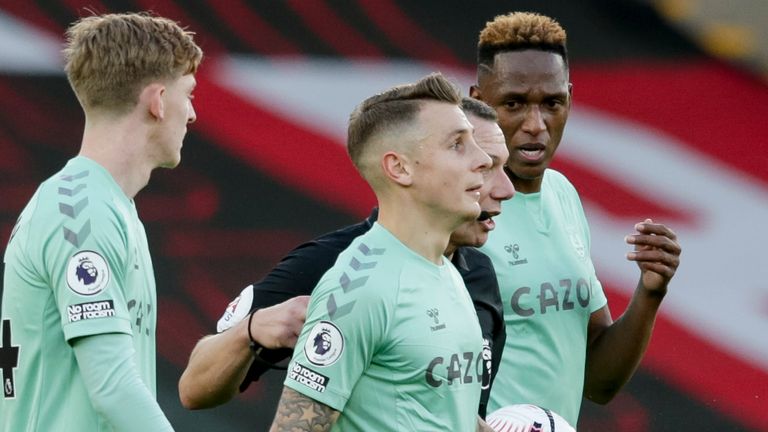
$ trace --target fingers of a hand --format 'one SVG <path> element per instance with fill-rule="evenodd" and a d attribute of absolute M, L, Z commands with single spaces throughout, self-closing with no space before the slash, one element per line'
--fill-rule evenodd
<path fill-rule="evenodd" d="M 285 347 L 290 348 L 291 348 L 295 347 L 296 343 L 297 343 L 299 334 L 293 334 L 295 335 L 290 335 L 285 341 Z"/>
<path fill-rule="evenodd" d="M 676 233 L 664 224 L 654 223 L 649 219 L 646 219 L 646 221 L 635 225 L 635 229 L 639 232 L 643 234 L 655 234 L 655 235 L 667 237 L 673 240 L 677 239 Z"/>
<path fill-rule="evenodd" d="M 656 273 L 660 275 L 664 278 L 668 280 L 674 276 L 677 267 L 671 267 L 660 263 L 654 262 L 643 262 L 638 264 L 642 272 L 648 271 Z"/>
<path fill-rule="evenodd" d="M 633 261 L 644 264 L 649 263 L 656 263 L 675 269 L 679 266 L 679 256 L 671 253 L 667 253 L 659 249 L 651 249 L 649 250 L 635 251 L 627 253 L 627 259 Z"/>
<path fill-rule="evenodd" d="M 637 234 L 635 235 L 629 235 L 625 237 L 625 241 L 629 244 L 635 245 L 635 250 L 642 250 L 650 248 L 658 248 L 675 255 L 679 255 L 681 252 L 681 247 L 674 239 L 660 235 L 649 235 Z M 647 248 L 643 248 L 644 245 Z"/>
<path fill-rule="evenodd" d="M 303 323 L 306 319 L 307 310 L 308 308 L 309 296 L 299 296 L 294 298 L 293 311 L 297 319 L 298 319 Z"/>

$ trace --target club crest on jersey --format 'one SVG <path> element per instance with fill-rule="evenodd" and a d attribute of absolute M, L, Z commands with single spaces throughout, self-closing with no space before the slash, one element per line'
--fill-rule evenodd
<path fill-rule="evenodd" d="M 584 259 L 586 255 L 585 250 L 585 246 L 580 237 L 576 231 L 574 227 L 568 227 L 567 230 L 569 238 L 574 249 L 577 255 L 580 259 Z"/>
<path fill-rule="evenodd" d="M 110 274 L 109 266 L 104 258 L 96 252 L 86 250 L 77 253 L 71 257 L 67 265 L 66 281 L 70 289 L 76 293 L 85 296 L 90 296 L 95 295 L 103 291 L 109 282 Z"/>
<path fill-rule="evenodd" d="M 304 352 L 307 359 L 313 364 L 317 366 L 329 366 L 336 362 L 340 357 L 343 351 L 344 345 L 344 339 L 340 330 L 332 323 L 328 321 L 320 321 L 312 328 L 304 345 Z"/>

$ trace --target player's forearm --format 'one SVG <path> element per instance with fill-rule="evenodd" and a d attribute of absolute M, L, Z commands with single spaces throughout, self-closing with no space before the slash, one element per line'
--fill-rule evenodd
<path fill-rule="evenodd" d="M 269 432 L 305 431 L 318 432 L 325 432 L 329 431 L 341 413 L 322 403 L 318 402 L 287 387 L 284 387 L 275 418 Z"/>
<path fill-rule="evenodd" d="M 73 348 L 83 380 L 93 406 L 109 423 L 116 432 L 174 431 L 147 386 L 141 379 L 133 359 L 134 354 L 131 335 L 113 333 L 84 337 L 73 341 Z"/>
<path fill-rule="evenodd" d="M 656 317 L 663 295 L 649 292 L 639 287 L 635 292 L 624 314 L 589 343 L 587 353 L 584 396 L 596 403 L 608 403 L 630 379 L 640 363 L 650 341 Z"/>
<path fill-rule="evenodd" d="M 203 338 L 192 351 L 188 364 L 181 377 L 178 385 L 180 398 L 183 406 L 188 409 L 196 409 L 209 408 L 222 404 L 230 400 L 238 393 L 240 385 L 243 381 L 253 360 L 253 356 L 249 346 L 249 340 L 247 334 L 247 320 L 244 320 L 225 332 Z"/>

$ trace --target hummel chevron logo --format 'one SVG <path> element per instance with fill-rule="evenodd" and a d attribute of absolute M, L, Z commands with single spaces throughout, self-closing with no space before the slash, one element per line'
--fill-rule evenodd
<path fill-rule="evenodd" d="M 59 209 L 61 213 L 71 218 L 75 219 L 83 209 L 87 206 L 89 198 L 85 197 L 77 203 L 74 206 L 62 203 L 59 203 Z"/>
<path fill-rule="evenodd" d="M 343 273 L 339 281 L 342 288 L 345 293 L 362 286 L 367 282 L 368 276 L 364 276 L 353 280 L 348 277 L 346 273 Z"/>
<path fill-rule="evenodd" d="M 87 184 L 82 183 L 71 189 L 60 187 L 58 189 L 58 193 L 62 195 L 71 196 L 73 196 L 77 194 L 81 191 L 86 188 Z"/>
<path fill-rule="evenodd" d="M 62 175 L 60 178 L 65 181 L 70 182 L 74 180 L 80 179 L 85 177 L 89 175 L 89 171 L 86 170 L 74 175 Z"/>
<path fill-rule="evenodd" d="M 373 268 L 377 265 L 377 262 L 362 263 L 355 258 L 353 257 L 351 261 L 350 262 L 350 267 L 355 270 L 367 270 Z"/>
<path fill-rule="evenodd" d="M 361 243 L 358 248 L 365 256 L 377 255 L 381 255 L 385 252 L 385 248 L 376 248 L 372 249 L 370 248 L 366 245 L 362 243 Z"/>
<path fill-rule="evenodd" d="M 85 222 L 85 223 L 78 233 L 77 233 L 63 226 L 63 232 L 65 239 L 76 247 L 80 247 L 80 246 L 90 234 L 91 230 L 90 220 Z"/>
<path fill-rule="evenodd" d="M 331 294 L 326 304 L 328 313 L 331 319 L 336 319 L 341 317 L 351 312 L 356 301 L 354 300 L 339 307 L 336 302 L 334 294 Z"/>

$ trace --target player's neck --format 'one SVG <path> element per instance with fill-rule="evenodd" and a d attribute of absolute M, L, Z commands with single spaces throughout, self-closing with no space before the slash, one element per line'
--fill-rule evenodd
<path fill-rule="evenodd" d="M 446 221 L 436 220 L 433 214 L 418 211 L 412 206 L 397 206 L 380 203 L 378 223 L 389 231 L 409 248 L 426 259 L 438 265 L 443 263 L 443 255 L 447 247 L 450 235 L 453 229 Z"/>
<path fill-rule="evenodd" d="M 143 154 L 146 142 L 144 135 L 129 118 L 121 121 L 108 121 L 86 123 L 79 155 L 84 156 L 103 166 L 112 176 L 128 198 L 132 199 L 141 189 L 147 185 L 153 166 L 147 162 Z"/>

